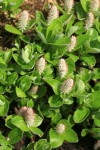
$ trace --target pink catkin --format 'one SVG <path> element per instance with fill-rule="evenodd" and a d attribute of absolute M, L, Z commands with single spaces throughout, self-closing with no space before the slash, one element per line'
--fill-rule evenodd
<path fill-rule="evenodd" d="M 61 85 L 60 89 L 61 93 L 65 93 L 63 94 L 69 93 L 72 89 L 74 84 L 74 80 L 70 78 L 69 78 L 65 80 Z"/>
<path fill-rule="evenodd" d="M 48 16 L 48 21 L 47 19 L 48 25 L 55 19 L 59 17 L 59 12 L 58 8 L 54 5 L 52 5 L 49 11 Z"/>
<path fill-rule="evenodd" d="M 86 17 L 85 28 L 86 30 L 93 26 L 94 20 L 94 14 L 91 12 L 89 12 L 87 18 Z"/>
<path fill-rule="evenodd" d="M 65 77 L 68 72 L 68 66 L 65 60 L 61 58 L 59 61 L 58 66 L 58 73 L 61 78 Z"/>
<path fill-rule="evenodd" d="M 20 109 L 18 114 L 22 116 L 23 116 L 23 117 L 25 121 L 28 126 L 33 126 L 34 124 L 35 117 L 35 113 L 33 109 L 31 108 L 29 108 L 25 106 L 21 108 Z"/>
<path fill-rule="evenodd" d="M 69 45 L 68 43 L 67 50 L 69 52 L 70 52 L 75 48 L 77 41 L 77 40 L 76 36 L 72 35 L 74 36 L 71 36 L 71 40 Z"/>
<path fill-rule="evenodd" d="M 62 124 L 57 125 L 56 130 L 56 132 L 60 134 L 64 132 L 66 128 L 64 124 L 60 123 Z"/>
<path fill-rule="evenodd" d="M 98 10 L 100 7 L 100 0 L 91 0 L 90 5 L 90 11 L 98 11 Z"/>
<path fill-rule="evenodd" d="M 21 31 L 25 30 L 28 24 L 29 18 L 29 13 L 25 10 L 22 12 L 21 12 L 18 23 L 18 26 Z"/>
<path fill-rule="evenodd" d="M 44 72 L 46 65 L 46 60 L 42 57 L 39 59 L 38 60 L 36 63 L 36 69 L 38 70 L 39 74 L 42 74 Z"/>
<path fill-rule="evenodd" d="M 74 6 L 74 0 L 66 0 L 64 1 L 65 5 L 65 9 L 69 11 L 71 11 Z"/>

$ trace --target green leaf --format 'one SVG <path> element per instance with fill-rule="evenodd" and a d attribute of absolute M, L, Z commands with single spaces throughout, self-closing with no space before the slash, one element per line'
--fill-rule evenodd
<path fill-rule="evenodd" d="M 13 149 L 7 146 L 0 146 L 0 150 L 11 150 Z"/>
<path fill-rule="evenodd" d="M 92 130 L 91 128 L 91 132 L 93 136 L 93 137 L 99 140 L 100 140 L 100 128 L 93 128 Z"/>
<path fill-rule="evenodd" d="M 30 99 L 27 103 L 27 107 L 32 108 L 34 105 L 34 103 L 32 99 Z"/>
<path fill-rule="evenodd" d="M 26 96 L 26 95 L 20 88 L 16 87 L 16 93 L 18 97 L 25 98 Z"/>
<path fill-rule="evenodd" d="M 68 65 L 68 75 L 69 75 L 74 71 L 75 67 L 75 62 L 72 60 L 73 59 L 69 57 L 69 59 L 68 57 L 66 61 Z"/>
<path fill-rule="evenodd" d="M 96 91 L 98 91 L 100 88 L 100 82 L 97 82 L 94 87 L 93 89 Z"/>
<path fill-rule="evenodd" d="M 12 50 L 10 48 L 8 51 L 7 49 L 4 53 L 4 61 L 7 63 L 11 60 L 12 56 Z"/>
<path fill-rule="evenodd" d="M 75 51 L 76 50 L 83 46 L 89 39 L 91 35 L 92 34 L 88 32 L 88 33 L 82 35 L 82 34 L 77 37 L 77 42 L 75 47 Z"/>
<path fill-rule="evenodd" d="M 94 68 L 93 71 L 93 79 L 95 80 L 100 79 L 100 68 Z"/>
<path fill-rule="evenodd" d="M 39 140 L 39 141 L 35 143 L 34 148 L 34 150 L 51 150 L 51 145 L 44 139 L 43 139 Z"/>
<path fill-rule="evenodd" d="M 88 55 L 83 56 L 82 58 L 86 64 L 88 64 L 90 66 L 94 66 L 96 62 L 96 60 L 94 56 Z"/>
<path fill-rule="evenodd" d="M 0 105 L 0 116 L 5 116 L 8 111 L 9 107 L 9 103 L 8 102 L 4 96 L 0 95 L 0 100 L 3 105 Z"/>
<path fill-rule="evenodd" d="M 22 116 L 17 116 L 19 115 L 16 116 L 11 119 L 11 123 L 23 131 L 27 131 L 25 132 L 29 131 L 29 129 L 26 124 Z"/>
<path fill-rule="evenodd" d="M 59 81 L 58 80 L 47 77 L 48 78 L 44 78 L 44 79 L 52 88 L 55 94 L 58 94 Z"/>
<path fill-rule="evenodd" d="M 68 142 L 74 143 L 78 142 L 78 137 L 75 131 L 71 129 L 70 129 L 66 130 L 66 131 L 63 136 L 64 136 L 64 139 Z"/>
<path fill-rule="evenodd" d="M 0 145 L 8 145 L 8 142 L 5 138 L 1 133 L 0 131 Z"/>
<path fill-rule="evenodd" d="M 52 118 L 52 122 L 53 124 L 57 124 L 60 119 L 61 121 L 62 116 L 61 113 L 57 112 L 56 111 L 56 115 L 55 113 Z"/>
<path fill-rule="evenodd" d="M 18 77 L 18 74 L 15 72 L 14 72 L 8 76 L 7 75 L 7 79 L 6 79 L 8 83 L 9 86 L 15 83 Z"/>
<path fill-rule="evenodd" d="M 39 116 L 40 115 L 35 114 L 34 124 L 33 127 L 38 127 L 40 124 L 41 126 L 41 124 L 43 120 L 44 119 Z"/>
<path fill-rule="evenodd" d="M 94 99 L 95 100 L 91 101 L 91 103 L 92 108 L 98 108 L 99 110 L 100 106 L 100 90 L 98 91 L 94 91 L 93 94 Z"/>
<path fill-rule="evenodd" d="M 78 28 L 75 33 L 78 35 L 82 35 L 83 32 L 84 34 L 84 22 L 83 21 L 79 21 L 74 24 L 74 25 L 78 27 Z"/>
<path fill-rule="evenodd" d="M 50 139 L 50 143 L 52 147 L 52 148 L 56 148 L 62 145 L 64 140 L 64 137 L 62 137 L 56 132 L 52 129 L 50 129 L 49 133 Z"/>
<path fill-rule="evenodd" d="M 6 117 L 5 122 L 5 126 L 12 129 L 12 128 L 16 128 L 15 127 L 11 122 L 11 120 L 14 116 L 14 115 L 10 115 Z"/>
<path fill-rule="evenodd" d="M 13 0 L 8 0 L 9 4 L 9 8 L 10 10 L 14 10 L 21 6 L 21 4 L 25 1 L 23 0 L 15 0 L 17 1 Z"/>
<path fill-rule="evenodd" d="M 5 30 L 11 33 L 19 35 L 22 35 L 21 31 L 11 25 L 7 24 L 5 26 Z"/>
<path fill-rule="evenodd" d="M 39 25 L 36 29 L 36 31 L 38 35 L 44 44 L 47 44 L 46 38 L 45 37 L 43 33 L 42 34 L 42 30 L 40 26 Z"/>
<path fill-rule="evenodd" d="M 93 115 L 94 122 L 96 126 L 100 127 L 100 112 L 98 112 L 94 114 Z"/>
<path fill-rule="evenodd" d="M 82 6 L 85 12 L 88 12 L 89 10 L 90 0 L 80 0 Z"/>
<path fill-rule="evenodd" d="M 86 96 L 84 99 L 85 104 L 89 107 L 93 109 L 99 109 L 100 107 L 100 91 L 95 91 L 92 93 L 90 93 L 87 95 Z"/>
<path fill-rule="evenodd" d="M 14 128 L 9 132 L 8 136 L 9 140 L 7 141 L 11 144 L 14 144 L 21 140 L 23 135 L 23 132 L 18 128 Z"/>
<path fill-rule="evenodd" d="M 79 20 L 83 20 L 86 15 L 85 12 L 82 7 L 80 3 L 78 1 L 75 6 L 77 15 L 77 17 Z"/>
<path fill-rule="evenodd" d="M 70 39 L 67 37 L 63 37 L 59 39 L 58 39 L 53 43 L 48 43 L 50 44 L 58 46 L 65 46 L 70 43 Z"/>
<path fill-rule="evenodd" d="M 71 17 L 71 14 L 68 14 L 66 13 L 62 15 L 59 17 L 59 20 L 63 25 L 66 24 L 67 20 Z"/>
<path fill-rule="evenodd" d="M 74 118 L 75 123 L 80 123 L 84 121 L 88 116 L 90 112 L 88 108 L 82 107 L 84 108 L 78 108 L 74 113 L 73 120 Z"/>
<path fill-rule="evenodd" d="M 79 57 L 75 55 L 71 54 L 67 54 L 71 59 L 72 60 L 75 62 L 79 59 Z"/>
<path fill-rule="evenodd" d="M 30 131 L 39 136 L 40 137 L 42 137 L 44 133 L 38 128 L 34 127 L 30 126 L 32 127 L 29 127 Z"/>
<path fill-rule="evenodd" d="M 67 32 L 67 36 L 69 37 L 78 30 L 78 26 L 72 26 L 72 28 L 71 26 Z"/>
<path fill-rule="evenodd" d="M 37 93 L 38 97 L 39 98 L 43 97 L 46 93 L 47 89 L 46 86 L 41 85 L 40 87 L 39 85 L 39 89 Z"/>
<path fill-rule="evenodd" d="M 34 65 L 34 61 L 35 62 L 33 58 L 27 65 L 24 61 L 23 61 L 21 56 L 17 54 L 13 54 L 13 57 L 16 62 L 22 67 L 20 68 L 27 69 L 32 69 Z"/>
<path fill-rule="evenodd" d="M 21 81 L 20 80 L 19 88 L 24 92 L 25 92 L 30 88 L 31 84 L 31 82 L 29 76 L 25 75 L 25 77 L 24 75 Z"/>
<path fill-rule="evenodd" d="M 88 129 L 82 129 L 81 134 L 82 137 L 85 137 L 88 133 Z"/>
<path fill-rule="evenodd" d="M 81 80 L 85 82 L 83 83 L 86 83 L 90 80 L 91 76 L 91 72 L 89 72 L 89 70 L 85 68 L 81 68 L 80 71 L 80 79 L 83 79 Z"/>
<path fill-rule="evenodd" d="M 62 100 L 59 96 L 55 95 L 54 95 L 50 97 L 48 101 L 50 105 L 50 107 L 59 107 L 63 104 Z"/>
<path fill-rule="evenodd" d="M 74 96 L 79 96 L 85 89 L 85 85 L 83 81 L 77 78 L 76 80 L 75 89 Z"/>
<path fill-rule="evenodd" d="M 0 57 L 0 68 L 4 69 L 5 67 L 6 69 L 6 64 L 4 60 Z"/>
<path fill-rule="evenodd" d="M 91 32 L 91 36 L 90 40 L 93 41 L 98 39 L 98 32 L 95 30 L 97 29 L 91 28 L 87 31 L 90 32 Z"/>
<path fill-rule="evenodd" d="M 63 31 L 63 27 L 61 22 L 57 19 L 55 19 L 55 21 L 54 19 L 50 25 L 49 25 L 47 29 L 46 36 L 47 41 L 51 43 L 52 40 L 53 42 L 56 35 L 57 37 L 57 34 Z"/>
<path fill-rule="evenodd" d="M 19 37 L 22 41 L 26 43 L 30 43 L 30 40 L 28 36 L 24 35 L 20 35 Z"/>
<path fill-rule="evenodd" d="M 49 106 L 47 107 L 46 105 L 42 111 L 43 115 L 48 118 L 52 118 L 55 114 L 55 108 L 50 108 Z"/>

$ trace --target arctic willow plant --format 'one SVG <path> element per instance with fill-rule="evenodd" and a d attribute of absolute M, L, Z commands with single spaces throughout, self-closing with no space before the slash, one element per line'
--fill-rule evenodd
<path fill-rule="evenodd" d="M 29 11 L 20 9 L 24 0 L 15 0 L 15 5 L 11 6 L 8 0 L 4 0 L 6 1 L 0 2 L 2 6 L 0 10 L 4 16 L 7 14 L 6 19 L 7 17 L 5 28 L 3 25 L 0 29 L 3 28 L 2 32 L 0 32 L 0 106 L 0 149 L 5 150 L 21 149 L 30 150 L 51 150 L 61 146 L 64 141 L 72 143 L 78 143 L 80 135 L 83 137 L 90 135 L 97 139 L 100 139 L 100 63 L 99 55 L 100 51 L 100 24 L 99 19 L 100 9 L 98 5 L 98 1 L 94 4 L 95 10 L 93 8 L 94 1 L 90 0 L 70 1 L 66 0 L 66 5 L 52 4 L 48 15 L 43 15 L 41 11 L 36 11 L 36 17 L 34 18 L 30 17 Z M 4 39 L 8 39 L 5 42 Z M 3 41 L 1 40 L 3 36 Z"/>

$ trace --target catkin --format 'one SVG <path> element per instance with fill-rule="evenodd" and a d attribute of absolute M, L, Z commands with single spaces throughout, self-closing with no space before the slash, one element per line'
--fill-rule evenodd
<path fill-rule="evenodd" d="M 86 17 L 85 28 L 86 30 L 93 26 L 94 20 L 94 14 L 91 12 L 89 12 L 87 18 Z"/>
<path fill-rule="evenodd" d="M 68 71 L 68 66 L 65 60 L 64 59 L 60 59 L 58 65 L 58 73 L 61 78 L 65 77 Z"/>
<path fill-rule="evenodd" d="M 33 85 L 31 88 L 30 93 L 32 94 L 36 94 L 37 93 L 39 88 L 38 85 Z"/>
<path fill-rule="evenodd" d="M 71 11 L 74 6 L 74 0 L 66 0 L 64 1 L 65 7 L 65 9 L 69 11 L 67 12 Z"/>
<path fill-rule="evenodd" d="M 72 89 L 74 84 L 74 80 L 70 78 L 68 79 L 66 79 L 61 85 L 60 89 L 61 93 L 65 93 L 63 94 L 69 93 Z"/>
<path fill-rule="evenodd" d="M 45 69 L 46 65 L 46 62 L 44 58 L 42 56 L 36 63 L 36 69 L 38 70 L 39 74 L 42 74 Z"/>
<path fill-rule="evenodd" d="M 75 48 L 77 41 L 76 36 L 72 36 L 71 39 L 71 41 L 69 45 L 68 43 L 67 50 L 69 52 L 70 52 Z"/>
<path fill-rule="evenodd" d="M 18 23 L 18 26 L 21 31 L 24 31 L 26 28 L 28 24 L 29 18 L 29 13 L 25 10 L 22 12 L 21 12 Z"/>
<path fill-rule="evenodd" d="M 98 10 L 100 6 L 100 1 L 98 0 L 91 0 L 90 5 L 90 11 L 98 11 Z"/>
<path fill-rule="evenodd" d="M 59 17 L 59 11 L 55 5 L 52 5 L 49 11 L 48 16 L 47 23 L 48 25 L 55 19 Z"/>
<path fill-rule="evenodd" d="M 64 132 L 66 128 L 64 124 L 60 123 L 62 124 L 57 125 L 56 130 L 56 132 L 60 134 Z"/>
<path fill-rule="evenodd" d="M 22 116 L 23 116 L 25 121 L 28 126 L 33 126 L 34 124 L 35 117 L 35 113 L 32 108 L 29 108 L 25 106 L 21 108 L 20 109 L 18 114 Z"/>

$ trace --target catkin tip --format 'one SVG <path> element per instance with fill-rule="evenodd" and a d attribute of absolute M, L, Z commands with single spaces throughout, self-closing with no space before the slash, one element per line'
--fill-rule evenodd
<path fill-rule="evenodd" d="M 59 12 L 58 8 L 54 5 L 52 5 L 49 11 L 47 19 L 47 23 L 48 25 L 55 19 L 59 17 Z"/>

